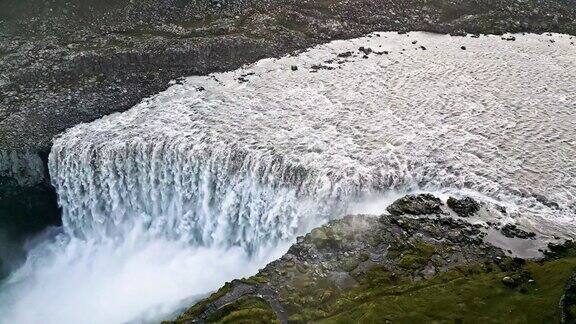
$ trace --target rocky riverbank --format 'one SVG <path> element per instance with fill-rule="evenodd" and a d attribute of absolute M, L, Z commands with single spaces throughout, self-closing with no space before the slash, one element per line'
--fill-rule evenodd
<path fill-rule="evenodd" d="M 463 35 L 467 33 L 542 32 L 557 32 L 576 35 L 576 6 L 572 0 L 516 1 L 500 0 L 496 1 L 360 0 L 335 1 L 255 0 L 220 1 L 215 0 L 181 1 L 95 1 L 77 1 L 72 4 L 61 0 L 42 3 L 29 0 L 10 0 L 4 2 L 0 20 L 0 149 L 26 149 L 34 151 L 49 150 L 53 136 L 76 124 L 93 120 L 113 112 L 126 110 L 145 98 L 166 88 L 170 80 L 183 76 L 233 69 L 265 57 L 275 57 L 331 40 L 356 37 L 372 31 L 407 31 L 416 30 Z"/>
<path fill-rule="evenodd" d="M 440 199 L 428 194 L 407 196 L 389 206 L 386 214 L 379 216 L 360 215 L 344 217 L 312 231 L 299 239 L 282 258 L 269 264 L 253 277 L 230 282 L 206 299 L 202 300 L 179 316 L 174 323 L 217 322 L 221 323 L 316 322 L 342 323 L 357 322 L 360 318 L 364 322 L 522 322 L 569 322 L 574 321 L 576 252 L 574 244 L 569 241 L 562 244 L 551 243 L 540 257 L 531 259 L 518 258 L 513 251 L 488 243 L 487 232 L 499 228 L 503 237 L 511 236 L 507 227 L 492 223 L 474 224 L 448 216 L 446 207 Z M 480 203 L 465 197 L 457 205 L 452 197 L 450 204 L 456 213 L 465 209 L 473 214 Z M 528 235 L 520 240 L 531 240 L 533 235 Z"/>

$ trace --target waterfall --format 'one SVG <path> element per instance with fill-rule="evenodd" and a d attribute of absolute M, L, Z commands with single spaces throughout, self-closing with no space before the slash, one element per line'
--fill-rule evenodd
<path fill-rule="evenodd" d="M 174 139 L 150 142 L 138 140 L 116 144 L 104 144 L 99 147 L 82 140 L 73 144 L 61 137 L 55 144 L 50 157 L 50 166 L 53 184 L 59 194 L 59 202 L 62 206 L 64 228 L 72 235 L 82 237 L 111 235 L 125 224 L 140 219 L 152 233 L 184 241 L 196 246 L 240 247 L 252 250 L 264 244 L 288 240 L 312 225 L 317 224 L 335 213 L 341 206 L 337 201 L 338 195 L 329 184 L 322 183 L 303 167 L 293 166 L 270 154 L 254 154 L 233 145 L 203 146 L 194 141 Z M 306 224 L 312 220 L 304 216 L 313 216 L 314 224 Z"/>
<path fill-rule="evenodd" d="M 573 215 L 576 210 L 576 177 L 571 160 L 575 153 L 573 104 L 576 100 L 574 52 L 566 35 L 517 35 L 517 42 L 504 42 L 498 37 L 464 38 L 422 33 L 376 33 L 360 39 L 332 42 L 293 56 L 264 60 L 236 71 L 187 78 L 176 82 L 164 92 L 147 99 L 126 112 L 114 114 L 90 123 L 78 125 L 55 138 L 49 161 L 49 171 L 63 211 L 63 227 L 50 234 L 31 249 L 28 262 L 11 276 L 0 295 L 0 317 L 12 322 L 76 322 L 115 323 L 153 321 L 165 318 L 182 306 L 220 286 L 224 281 L 255 273 L 258 268 L 282 254 L 297 235 L 349 211 L 361 211 L 362 201 L 387 194 L 421 190 L 468 194 L 509 208 L 507 216 L 544 234 L 559 233 L 574 237 Z M 554 48 L 548 47 L 547 37 L 555 39 Z M 363 58 L 367 48 L 372 48 L 368 58 Z"/>

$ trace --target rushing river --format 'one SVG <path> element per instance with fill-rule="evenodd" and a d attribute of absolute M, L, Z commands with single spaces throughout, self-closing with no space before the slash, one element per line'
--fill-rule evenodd
<path fill-rule="evenodd" d="M 508 207 L 506 217 L 545 235 L 576 237 L 576 49 L 569 35 L 515 35 L 516 41 L 503 40 L 500 36 L 456 37 L 414 32 L 409 34 L 377 33 L 353 40 L 332 42 L 293 56 L 264 60 L 236 71 L 187 78 L 127 111 L 74 127 L 56 139 L 49 160 L 50 174 L 63 210 L 63 229 L 50 234 L 30 251 L 27 262 L 4 283 L 0 297 L 0 318 L 9 323 L 112 323 L 158 321 L 231 279 L 252 274 L 266 263 L 282 254 L 298 234 L 355 208 L 364 199 L 417 190 L 467 193 Z"/>

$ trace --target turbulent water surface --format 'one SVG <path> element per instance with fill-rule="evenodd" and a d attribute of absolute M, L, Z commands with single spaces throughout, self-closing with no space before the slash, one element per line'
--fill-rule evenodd
<path fill-rule="evenodd" d="M 360 39 L 333 42 L 287 58 L 267 59 L 233 72 L 187 78 L 126 112 L 75 127 L 56 139 L 50 158 L 50 172 L 64 212 L 62 233 L 33 249 L 28 261 L 4 286 L 2 316 L 12 322 L 121 322 L 158 319 L 175 310 L 185 298 L 207 293 L 229 279 L 251 273 L 281 252 L 295 236 L 350 209 L 350 203 L 369 197 L 416 190 L 470 193 L 508 207 L 508 217 L 545 235 L 557 233 L 574 238 L 576 230 L 573 219 L 576 209 L 576 49 L 569 35 L 516 35 L 516 41 L 503 40 L 500 36 L 456 37 L 419 33 L 376 33 Z"/>

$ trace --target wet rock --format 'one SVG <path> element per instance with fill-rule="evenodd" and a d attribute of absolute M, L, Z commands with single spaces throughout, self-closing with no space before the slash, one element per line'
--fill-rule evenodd
<path fill-rule="evenodd" d="M 312 71 L 325 70 L 333 70 L 334 68 L 334 67 L 321 64 L 314 64 L 316 65 L 312 65 L 311 68 Z"/>
<path fill-rule="evenodd" d="M 306 237 L 310 237 L 311 243 L 318 248 L 338 248 L 342 241 L 342 237 L 335 232 L 330 228 L 326 227 L 321 227 L 313 230 Z"/>
<path fill-rule="evenodd" d="M 544 196 L 539 194 L 533 194 L 533 196 L 537 201 L 546 206 L 550 208 L 557 209 L 559 209 L 560 208 L 559 204 L 555 202 L 550 200 Z"/>
<path fill-rule="evenodd" d="M 462 50 L 466 50 L 467 49 L 466 46 L 462 46 L 460 47 Z"/>
<path fill-rule="evenodd" d="M 507 210 L 506 207 L 500 205 L 496 205 L 495 208 L 500 212 L 503 214 L 507 214 Z"/>
<path fill-rule="evenodd" d="M 516 225 L 512 224 L 507 224 L 500 229 L 501 233 L 505 236 L 509 238 L 510 238 L 533 239 L 536 235 L 536 234 L 532 232 L 528 232 L 518 228 Z"/>
<path fill-rule="evenodd" d="M 349 51 L 347 52 L 339 53 L 337 56 L 340 58 L 346 58 L 351 57 L 353 53 Z"/>
<path fill-rule="evenodd" d="M 366 55 L 368 55 L 374 51 L 370 48 L 361 47 L 360 46 L 359 51 Z"/>
<path fill-rule="evenodd" d="M 491 297 L 483 297 L 499 285 L 510 288 L 497 290 L 498 301 L 514 304 L 514 314 L 505 308 L 505 315 L 525 321 L 526 314 L 521 305 L 535 297 L 547 299 L 546 289 L 556 289 L 557 297 L 564 288 L 565 293 L 561 303 L 556 296 L 542 312 L 558 314 L 558 306 L 568 313 L 576 303 L 576 284 L 569 283 L 568 279 L 575 263 L 576 245 L 570 241 L 560 245 L 551 246 L 551 250 L 556 252 L 554 259 L 566 256 L 565 263 L 547 259 L 535 261 L 506 256 L 502 250 L 482 240 L 480 230 L 465 221 L 449 217 L 407 217 L 384 215 L 379 217 L 357 215 L 332 221 L 299 239 L 283 257 L 269 264 L 255 276 L 228 284 L 207 299 L 196 304 L 177 319 L 176 323 L 189 323 L 214 313 L 222 318 L 230 314 L 245 314 L 251 307 L 238 310 L 225 306 L 244 298 L 262 296 L 280 322 L 314 322 L 339 314 L 347 313 L 351 305 L 377 305 L 382 309 L 386 309 L 380 301 L 365 298 L 385 291 L 393 294 L 395 304 L 396 298 L 403 298 L 404 305 L 410 309 L 415 293 L 419 294 L 427 290 L 419 287 L 434 287 L 430 293 L 435 302 L 440 298 L 458 302 L 458 311 L 466 312 L 469 319 L 477 319 L 476 303 L 491 303 Z M 440 203 L 434 195 L 408 195 L 394 202 L 406 204 L 419 200 Z M 569 284 L 565 287 L 557 285 L 556 276 L 561 276 Z M 457 297 L 447 296 L 461 287 Z M 327 243 L 338 237 L 338 245 Z M 538 282 L 533 279 L 535 272 L 540 276 Z M 474 300 L 474 305 L 467 305 L 466 300 Z M 553 288 L 548 281 L 554 281 Z M 443 289 L 447 285 L 454 288 Z"/>
<path fill-rule="evenodd" d="M 480 204 L 476 201 L 470 197 L 466 197 L 461 199 L 457 199 L 453 197 L 449 197 L 447 201 L 447 205 L 457 214 L 462 217 L 467 217 L 471 216 L 477 212 L 478 212 L 480 208 Z"/>
<path fill-rule="evenodd" d="M 563 257 L 567 255 L 576 253 L 576 241 L 568 240 L 562 243 L 556 243 L 550 242 L 547 246 L 548 250 L 544 251 L 544 254 L 549 258 L 558 258 Z"/>
<path fill-rule="evenodd" d="M 319 228 L 311 231 L 310 236 L 311 241 L 312 239 L 312 243 L 316 245 L 316 246 L 320 246 L 322 245 L 329 239 L 324 230 L 320 228 Z"/>
<path fill-rule="evenodd" d="M 387 207 L 387 211 L 392 215 L 400 215 L 405 214 L 416 215 L 435 214 L 442 213 L 441 207 L 442 203 L 440 199 L 436 197 L 431 194 L 420 194 L 416 195 L 408 195 L 404 197 L 397 200 L 389 206 Z"/>
<path fill-rule="evenodd" d="M 437 273 L 436 269 L 432 264 L 428 264 L 424 269 L 422 272 L 423 276 L 427 279 L 431 278 Z"/>
<path fill-rule="evenodd" d="M 0 176 L 0 281 L 26 257 L 26 241 L 49 226 L 61 226 L 61 213 L 57 201 L 56 192 L 50 184 L 43 182 L 28 186 L 23 186 L 14 178 Z"/>
<path fill-rule="evenodd" d="M 511 277 L 507 276 L 502 278 L 502 283 L 506 286 L 510 288 L 513 288 L 517 286 L 517 282 Z"/>
<path fill-rule="evenodd" d="M 282 258 L 269 264 L 256 275 L 241 281 L 242 285 L 228 285 L 206 300 L 189 309 L 175 322 L 181 322 L 215 313 L 220 309 L 227 312 L 224 306 L 246 296 L 253 297 L 268 291 L 267 303 L 276 311 L 277 316 L 286 315 L 292 321 L 309 322 L 329 315 L 324 313 L 302 313 L 303 309 L 323 309 L 327 305 L 336 306 L 335 302 L 345 294 L 357 288 L 379 289 L 429 280 L 451 271 L 455 274 L 467 276 L 482 271 L 494 260 L 507 264 L 515 264 L 511 258 L 506 257 L 502 251 L 478 239 L 479 231 L 466 222 L 447 217 L 443 218 L 411 218 L 383 215 L 379 217 L 363 216 L 347 216 L 315 229 L 297 241 Z M 408 204 L 424 205 L 436 211 L 441 201 L 431 194 L 405 196 L 396 202 Z M 500 280 L 497 276 L 496 283 Z"/>

